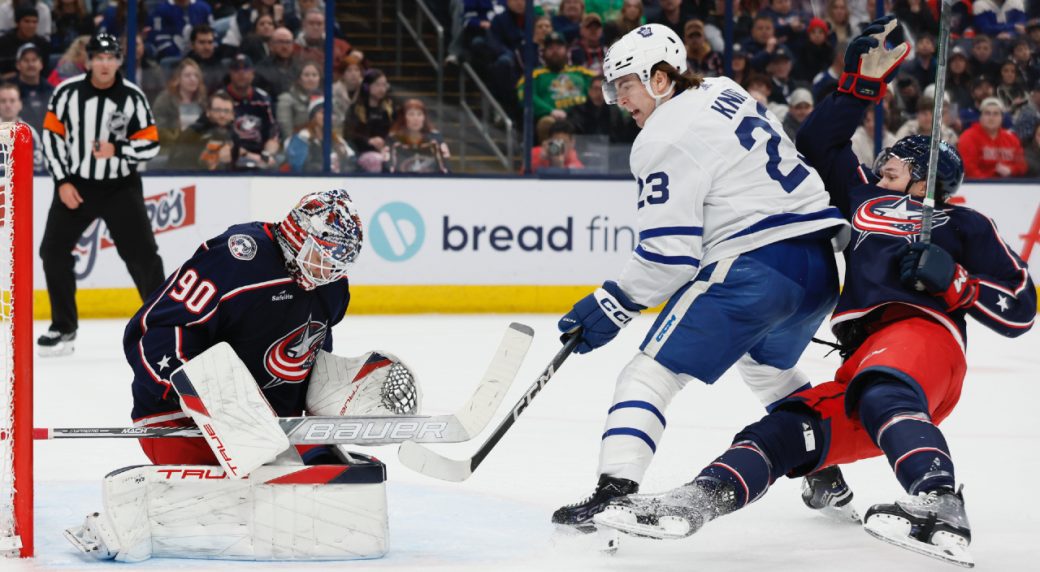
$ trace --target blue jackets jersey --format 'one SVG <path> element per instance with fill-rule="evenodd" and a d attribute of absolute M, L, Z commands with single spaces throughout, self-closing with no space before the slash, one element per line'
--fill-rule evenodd
<path fill-rule="evenodd" d="M 991 329 L 1009 337 L 1020 335 L 1032 326 L 1036 311 L 1036 291 L 1024 262 L 1000 237 L 991 219 L 971 209 L 959 206 L 941 205 L 934 212 L 932 242 L 943 248 L 979 282 L 979 295 L 976 303 L 966 309 L 948 312 L 942 298 L 907 289 L 900 283 L 898 265 L 902 250 L 919 235 L 923 205 L 907 195 L 879 188 L 873 171 L 861 164 L 852 151 L 850 140 L 870 104 L 847 94 L 835 93 L 824 100 L 805 121 L 797 136 L 797 148 L 820 173 L 835 205 L 852 224 L 853 237 L 843 253 L 846 260 L 845 283 L 830 325 L 835 329 L 844 322 L 863 317 L 880 307 L 895 303 L 910 306 L 928 314 L 950 329 L 963 348 L 966 341 L 965 314 L 969 314 Z"/>
<path fill-rule="evenodd" d="M 232 162 L 236 161 L 243 150 L 258 154 L 264 151 L 265 143 L 280 136 L 278 124 L 274 116 L 272 98 L 262 89 L 252 86 L 245 95 L 239 96 L 229 85 L 227 92 L 233 98 L 235 119 L 232 124 L 232 130 L 235 144 L 232 154 Z"/>
<path fill-rule="evenodd" d="M 318 349 L 332 350 L 331 327 L 343 318 L 349 302 L 349 287 L 346 279 L 305 292 L 287 273 L 282 252 L 264 223 L 254 222 L 231 226 L 226 232 L 205 242 L 144 304 L 124 329 L 124 352 L 134 372 L 132 387 L 134 402 L 132 416 L 137 425 L 184 418 L 167 377 L 185 362 L 219 342 L 228 342 L 246 365 L 278 416 L 298 416 L 304 408 L 307 379 Z"/>

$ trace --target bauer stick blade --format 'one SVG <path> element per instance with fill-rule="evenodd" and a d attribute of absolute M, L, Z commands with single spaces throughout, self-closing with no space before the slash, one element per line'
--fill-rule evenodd
<path fill-rule="evenodd" d="M 533 338 L 533 329 L 525 324 L 511 323 L 483 377 L 471 397 L 455 414 L 427 416 L 330 416 L 288 417 L 277 420 L 291 443 L 306 445 L 334 444 L 375 445 L 397 444 L 409 440 L 426 443 L 456 443 L 473 439 L 485 428 L 500 405 L 517 374 Z M 198 427 L 94 427 L 90 428 L 37 428 L 32 431 L 35 440 L 101 438 L 179 438 L 204 437 Z M 6 439 L 7 432 L 0 427 L 0 440 Z"/>
<path fill-rule="evenodd" d="M 409 468 L 432 477 L 447 481 L 460 482 L 469 478 L 476 469 L 508 431 L 522 413 L 545 386 L 581 340 L 580 331 L 570 337 L 530 388 L 525 393 L 513 408 L 511 412 L 499 425 L 491 436 L 481 446 L 471 458 L 457 460 L 444 457 L 412 440 L 401 443 L 398 454 L 400 461 Z"/>

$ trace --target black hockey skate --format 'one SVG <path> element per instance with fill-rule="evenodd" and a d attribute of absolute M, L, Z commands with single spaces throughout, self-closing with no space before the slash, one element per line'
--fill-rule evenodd
<path fill-rule="evenodd" d="M 714 479 L 701 478 L 661 494 L 634 494 L 612 500 L 593 520 L 597 525 L 614 529 L 629 535 L 657 539 L 680 539 L 692 535 L 708 522 L 735 509 L 735 494 L 732 486 Z"/>
<path fill-rule="evenodd" d="M 835 465 L 820 470 L 803 478 L 802 495 L 803 502 L 810 508 L 818 511 L 822 514 L 837 521 L 846 523 L 851 522 L 860 523 L 860 516 L 852 504 L 853 493 L 845 481 L 839 467 Z"/>
<path fill-rule="evenodd" d="M 867 532 L 876 538 L 908 550 L 968 568 L 974 567 L 974 561 L 967 549 L 971 540 L 970 525 L 966 515 L 962 493 L 947 488 L 907 497 L 892 504 L 876 504 L 867 511 L 864 526 Z"/>
<path fill-rule="evenodd" d="M 577 531 L 585 533 L 591 533 L 596 531 L 596 527 L 591 518 L 604 509 L 608 502 L 614 499 L 638 492 L 639 485 L 631 480 L 612 477 L 607 475 L 601 475 L 595 491 L 587 498 L 581 502 L 565 506 L 555 511 L 552 516 L 552 522 L 559 526 L 565 526 Z"/>
<path fill-rule="evenodd" d="M 72 354 L 74 350 L 74 341 L 76 338 L 76 332 L 63 333 L 51 327 L 37 339 L 37 351 L 39 356 L 44 357 L 54 357 L 68 355 Z"/>

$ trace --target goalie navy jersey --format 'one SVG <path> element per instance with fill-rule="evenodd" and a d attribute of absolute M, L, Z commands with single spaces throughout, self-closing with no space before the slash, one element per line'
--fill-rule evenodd
<path fill-rule="evenodd" d="M 133 421 L 139 425 L 180 424 L 188 417 L 182 412 L 167 377 L 188 360 L 220 342 L 228 342 L 247 367 L 278 416 L 298 416 L 304 408 L 307 379 L 319 349 L 332 351 L 332 327 L 344 317 L 349 301 L 348 280 L 344 279 L 306 292 L 287 272 L 282 253 L 266 223 L 255 222 L 231 226 L 226 232 L 205 242 L 143 305 L 124 330 L 124 351 L 133 371 Z"/>
<path fill-rule="evenodd" d="M 1025 263 L 1001 238 L 992 220 L 978 212 L 961 206 L 944 205 L 934 211 L 932 242 L 946 250 L 979 284 L 978 299 L 968 307 L 949 312 L 943 298 L 907 289 L 901 284 L 898 265 L 900 257 L 907 245 L 918 239 L 922 217 L 922 204 L 908 195 L 877 187 L 878 178 L 852 153 L 850 140 L 869 104 L 850 95 L 835 93 L 824 100 L 805 121 L 797 136 L 797 148 L 820 173 L 835 205 L 852 224 L 853 235 L 844 252 L 846 265 L 844 286 L 831 322 L 832 330 L 844 322 L 865 316 L 877 308 L 892 304 L 911 306 L 931 316 L 950 330 L 963 348 L 966 342 L 965 313 L 1004 336 L 1015 337 L 1032 327 L 1037 307 L 1036 291 Z"/>

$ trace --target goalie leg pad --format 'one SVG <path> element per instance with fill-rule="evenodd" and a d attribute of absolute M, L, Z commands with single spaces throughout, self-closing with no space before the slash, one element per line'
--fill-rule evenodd
<path fill-rule="evenodd" d="M 99 557 L 132 563 L 154 557 L 290 561 L 363 559 L 384 557 L 388 549 L 388 522 L 385 489 L 385 466 L 376 459 L 353 453 L 354 465 L 262 466 L 243 479 L 230 479 L 220 467 L 183 465 L 128 467 L 106 476 L 104 483 L 104 513 L 91 515 L 83 528 L 66 533 L 80 549 Z"/>
<path fill-rule="evenodd" d="M 181 407 L 196 423 L 220 464 L 231 478 L 242 478 L 256 468 L 271 461 L 291 446 L 273 411 L 251 374 L 229 344 L 221 342 L 193 358 L 171 375 L 170 380 L 180 399 Z"/>

